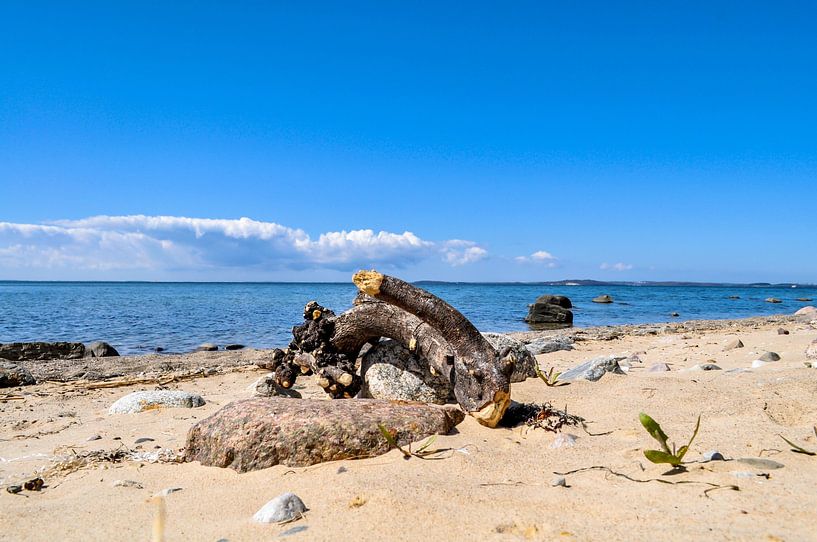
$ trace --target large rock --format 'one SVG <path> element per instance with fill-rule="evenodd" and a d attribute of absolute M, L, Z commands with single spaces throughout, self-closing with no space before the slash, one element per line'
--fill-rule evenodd
<path fill-rule="evenodd" d="M 606 373 L 626 374 L 619 365 L 619 362 L 629 357 L 625 355 L 610 355 L 597 357 L 587 361 L 559 375 L 558 380 L 563 381 L 570 381 L 584 379 L 591 381 L 597 381 Z"/>
<path fill-rule="evenodd" d="M 21 386 L 35 384 L 35 380 L 29 371 L 23 367 L 11 362 L 4 360 L 0 360 L 0 388 L 16 387 Z"/>
<path fill-rule="evenodd" d="M 517 361 L 513 372 L 511 376 L 511 382 L 521 382 L 530 377 L 536 377 L 536 360 L 526 347 L 525 343 L 501 333 L 481 333 L 491 344 L 497 352 L 501 352 L 505 349 L 508 348 Z"/>
<path fill-rule="evenodd" d="M 529 312 L 524 321 L 530 324 L 537 324 L 541 325 L 545 324 L 565 326 L 570 326 L 573 322 L 572 303 L 566 296 L 542 295 L 536 299 L 534 303 L 528 306 Z"/>
<path fill-rule="evenodd" d="M 613 303 L 613 299 L 610 295 L 606 294 L 595 297 L 595 298 L 592 299 L 592 302 L 606 304 Z"/>
<path fill-rule="evenodd" d="M 377 426 L 384 426 L 402 447 L 433 434 L 445 434 L 464 419 L 464 413 L 456 407 L 369 399 L 321 400 L 276 398 L 245 399 L 231 403 L 192 427 L 188 434 L 185 449 L 185 458 L 208 466 L 229 467 L 239 472 L 257 470 L 280 464 L 297 467 L 335 460 L 373 457 L 387 452 L 391 447 Z"/>
<path fill-rule="evenodd" d="M 119 356 L 118 351 L 108 343 L 103 341 L 95 341 L 86 346 L 85 351 L 85 357 L 94 357 L 98 358 L 103 357 L 115 357 Z"/>
<path fill-rule="evenodd" d="M 542 337 L 532 341 L 526 345 L 527 350 L 533 355 L 545 354 L 560 351 L 572 350 L 574 341 L 568 337 Z"/>
<path fill-rule="evenodd" d="M 797 320 L 801 322 L 810 322 L 817 319 L 817 309 L 813 306 L 806 306 L 796 311 L 794 314 Z M 0 357 L 3 355 L 0 353 Z"/>
<path fill-rule="evenodd" d="M 109 414 L 130 414 L 160 408 L 193 408 L 205 405 L 204 399 L 199 395 L 179 390 L 155 390 L 153 391 L 144 391 L 134 392 L 123 397 L 116 401 L 109 409 Z"/>
<path fill-rule="evenodd" d="M 388 399 L 443 404 L 452 396 L 453 388 L 449 381 L 441 375 L 431 375 L 428 363 L 421 360 L 401 344 L 393 340 L 385 340 L 374 345 L 362 356 L 361 373 L 364 382 L 359 396 L 363 398 Z"/>
<path fill-rule="evenodd" d="M 27 361 L 42 360 L 65 359 L 78 359 L 83 357 L 85 352 L 85 347 L 82 343 L 64 342 L 19 342 L 15 343 L 0 344 L 0 358 L 6 359 L 12 361 Z"/>

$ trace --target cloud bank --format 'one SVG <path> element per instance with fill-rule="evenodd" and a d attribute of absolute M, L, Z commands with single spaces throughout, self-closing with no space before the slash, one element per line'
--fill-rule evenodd
<path fill-rule="evenodd" d="M 600 270 L 607 270 L 618 271 L 620 272 L 625 271 L 632 270 L 634 266 L 633 265 L 620 262 L 612 264 L 605 262 L 600 265 Z"/>
<path fill-rule="evenodd" d="M 542 264 L 551 269 L 559 266 L 558 259 L 550 253 L 543 250 L 539 250 L 528 256 L 518 256 L 514 259 L 519 263 L 531 263 Z"/>
<path fill-rule="evenodd" d="M 247 218 L 221 219 L 133 215 L 129 216 L 96 216 L 78 220 L 62 220 L 41 224 L 0 223 L 0 269 L 64 269 L 105 271 L 128 270 L 200 270 L 204 268 L 229 268 L 247 267 L 294 270 L 316 268 L 345 271 L 374 266 L 400 268 L 427 260 L 438 259 L 452 266 L 470 264 L 485 258 L 488 252 L 473 241 L 457 240 L 430 241 L 422 239 L 411 232 L 396 233 L 366 229 L 321 233 L 316 240 L 302 230 Z"/>

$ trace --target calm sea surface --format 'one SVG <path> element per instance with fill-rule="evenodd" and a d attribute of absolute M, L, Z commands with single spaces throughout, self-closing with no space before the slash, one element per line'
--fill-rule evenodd
<path fill-rule="evenodd" d="M 352 284 L 316 283 L 156 283 L 0 282 L 0 343 L 22 341 L 79 341 L 106 340 L 124 354 L 146 353 L 163 346 L 168 352 L 187 352 L 206 341 L 218 344 L 238 343 L 255 347 L 285 346 L 289 342 L 291 326 L 300 323 L 303 306 L 312 299 L 338 312 L 349 308 L 357 290 Z M 678 312 L 681 319 L 723 319 L 793 312 L 808 303 L 795 301 L 800 297 L 817 298 L 817 288 L 665 286 L 551 286 L 516 284 L 430 284 L 422 286 L 457 307 L 482 331 L 519 331 L 529 329 L 523 320 L 529 303 L 544 293 L 568 296 L 574 302 L 574 325 L 587 326 L 671 321 L 670 313 Z M 613 296 L 615 303 L 606 305 L 592 303 L 591 298 L 605 293 Z M 784 303 L 774 305 L 763 301 L 769 297 L 780 298 Z"/>

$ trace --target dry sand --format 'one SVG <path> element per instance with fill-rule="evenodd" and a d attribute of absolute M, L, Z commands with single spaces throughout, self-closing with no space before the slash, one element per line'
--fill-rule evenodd
<path fill-rule="evenodd" d="M 635 365 L 627 376 L 606 374 L 598 383 L 584 381 L 552 388 L 535 378 L 513 386 L 513 399 L 522 402 L 550 402 L 587 419 L 591 436 L 579 427 L 564 430 L 578 437 L 574 447 L 551 448 L 556 435 L 539 429 L 486 429 L 468 417 L 451 435 L 438 437 L 433 445 L 457 450 L 440 460 L 403 459 L 397 450 L 373 459 L 335 462 L 304 468 L 276 467 L 246 474 L 194 464 L 96 461 L 71 473 L 47 472 L 42 492 L 0 493 L 0 540 L 150 540 L 157 505 L 146 500 L 157 491 L 175 486 L 183 489 L 166 496 L 165 540 L 271 540 L 286 533 L 286 540 L 676 540 L 817 540 L 817 457 L 793 453 L 778 435 L 783 435 L 817 451 L 812 427 L 817 424 L 817 370 L 804 368 L 806 346 L 817 337 L 814 325 L 773 319 L 762 323 L 738 321 L 716 326 L 689 324 L 651 335 L 625 330 L 618 339 L 577 341 L 575 350 L 538 356 L 541 368 L 563 370 L 599 354 L 642 352 L 643 365 Z M 0 487 L 54 467 L 54 458 L 121 449 L 149 452 L 183 447 L 188 427 L 231 401 L 252 395 L 246 388 L 264 372 L 239 365 L 213 375 L 164 385 L 203 394 L 208 403 L 202 408 L 154 410 L 134 415 L 107 415 L 109 404 L 131 391 L 156 388 L 146 384 L 107 389 L 88 389 L 76 384 L 46 383 L 1 393 L 24 397 L 0 402 Z M 687 440 L 700 413 L 701 430 L 687 457 L 688 472 L 668 477 L 666 468 L 647 462 L 641 452 L 656 445 L 637 422 L 640 410 L 652 414 L 679 445 Z M 288 490 L 299 495 L 309 508 L 305 519 L 285 525 L 256 525 L 249 519 L 267 501 Z M 786 465 L 780 469 L 757 468 L 737 461 L 698 463 L 703 453 L 715 448 L 728 458 L 765 457 Z M 595 466 L 604 467 L 638 480 L 660 480 L 685 483 L 635 482 L 599 469 L 566 475 L 568 487 L 550 487 L 556 473 Z M 738 373 L 767 349 L 779 353 L 783 359 L 758 369 Z M 682 369 L 713 359 L 724 371 L 695 372 Z M 646 368 L 658 361 L 670 364 L 671 373 L 649 373 Z M 724 352 L 723 346 L 737 336 L 746 347 Z M 115 480 L 133 480 L 143 487 L 112 487 Z M 309 383 L 301 393 L 319 398 L 323 393 Z M 207 354 L 196 354 L 189 366 L 206 365 Z M 784 321 L 791 335 L 777 335 L 778 322 Z M 704 493 L 712 487 L 738 485 L 739 491 L 726 488 Z M 156 440 L 134 444 L 142 436 Z"/>

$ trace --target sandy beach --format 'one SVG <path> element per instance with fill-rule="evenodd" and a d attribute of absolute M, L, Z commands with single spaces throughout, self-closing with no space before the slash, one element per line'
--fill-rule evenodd
<path fill-rule="evenodd" d="M 815 325 L 782 316 L 742 320 L 576 329 L 549 333 L 573 336 L 575 349 L 536 356 L 541 368 L 563 371 L 597 355 L 624 353 L 639 356 L 626 375 L 607 374 L 597 382 L 581 381 L 551 388 L 535 377 L 512 386 L 512 399 L 521 402 L 549 403 L 586 419 L 587 427 L 565 427 L 560 434 L 526 426 L 488 429 L 468 416 L 451 434 L 437 437 L 431 447 L 452 449 L 437 460 L 405 459 L 397 449 L 372 459 L 339 461 L 299 468 L 279 466 L 248 473 L 173 461 L 192 425 L 232 401 L 253 396 L 248 387 L 266 372 L 253 365 L 266 351 L 205 352 L 180 356 L 101 358 L 108 365 L 90 369 L 96 380 L 51 381 L 0 392 L 0 540 L 150 540 L 158 507 L 149 497 L 167 488 L 182 488 L 166 496 L 165 540 L 337 540 L 815 540 L 817 458 L 792 452 L 779 434 L 817 452 L 813 428 L 817 423 L 817 370 L 805 367 L 805 350 L 817 336 Z M 188 390 L 203 395 L 207 405 L 193 409 L 158 409 L 130 415 L 109 415 L 109 405 L 129 392 L 159 388 Z M 642 410 L 655 418 L 676 444 L 686 443 L 700 414 L 700 432 L 686 457 L 687 471 L 672 475 L 646 460 L 641 452 L 657 446 L 638 422 Z M 251 523 L 251 516 L 269 500 L 284 492 L 296 492 L 310 509 L 302 520 L 284 525 Z M 9 494 L 4 488 L 37 475 L 46 481 L 43 490 Z M 39 379 L 66 373 L 67 367 L 35 361 L 28 365 Z M 311 379 L 301 379 L 297 386 L 304 397 L 326 397 Z M 782 359 L 752 370 L 752 362 L 768 350 L 778 353 Z M 741 458 L 765 458 L 783 465 L 782 469 L 742 462 Z M 728 461 L 703 461 L 704 452 L 717 449 Z M 686 368 L 714 362 L 723 370 L 695 371 Z M 737 337 L 746 346 L 724 352 L 724 346 Z M 649 372 L 649 366 L 666 362 L 670 372 Z M 567 487 L 551 487 L 558 476 L 564 476 Z M 577 438 L 558 447 L 567 433 Z M 544 333 L 516 334 L 529 340 Z"/>

